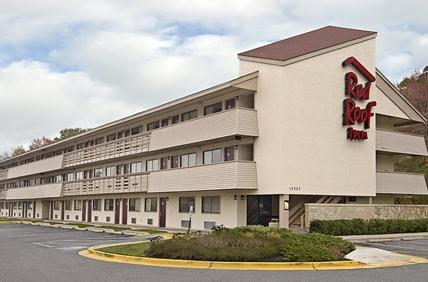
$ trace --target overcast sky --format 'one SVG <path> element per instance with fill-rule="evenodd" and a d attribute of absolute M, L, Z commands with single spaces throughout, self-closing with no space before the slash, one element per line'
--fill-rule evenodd
<path fill-rule="evenodd" d="M 31 139 L 42 136 L 54 137 L 64 127 L 93 127 L 233 78 L 238 75 L 237 53 L 258 46 L 327 25 L 333 25 L 377 31 L 377 66 L 394 82 L 428 64 L 428 1 L 390 1 L 386 0 L 354 1 L 332 0 L 319 1 L 299 0 L 277 1 L 261 0 L 220 0 L 204 1 L 200 0 L 142 1 L 95 1 L 87 0 L 77 1 L 40 0 L 34 1 L 0 0 L 0 152 L 8 151 L 15 145 L 28 144 Z"/>

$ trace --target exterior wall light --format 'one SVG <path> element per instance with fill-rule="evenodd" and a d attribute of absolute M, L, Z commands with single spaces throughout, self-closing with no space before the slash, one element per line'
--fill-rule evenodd
<path fill-rule="evenodd" d="M 233 198 L 235 200 L 237 200 L 237 195 L 234 195 Z"/>

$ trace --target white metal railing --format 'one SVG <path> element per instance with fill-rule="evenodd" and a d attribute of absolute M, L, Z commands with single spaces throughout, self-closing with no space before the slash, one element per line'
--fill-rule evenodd
<path fill-rule="evenodd" d="M 8 170 L 6 169 L 2 170 L 0 170 L 0 180 L 6 179 L 8 174 Z"/>
<path fill-rule="evenodd" d="M 147 191 L 147 173 L 142 173 L 138 174 L 133 174 L 109 177 L 96 178 L 76 181 L 68 182 L 63 183 L 63 188 L 62 195 L 65 196 L 86 195 L 101 194 L 122 193 L 143 192 Z"/>
<path fill-rule="evenodd" d="M 113 141 L 78 150 L 64 154 L 64 158 L 63 167 L 68 167 L 103 160 L 119 157 L 135 154 L 143 152 L 148 151 L 149 145 L 150 133 L 144 133 L 127 138 Z"/>

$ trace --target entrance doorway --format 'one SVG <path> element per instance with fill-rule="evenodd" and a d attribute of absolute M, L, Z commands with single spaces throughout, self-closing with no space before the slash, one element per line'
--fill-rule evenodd
<path fill-rule="evenodd" d="M 86 200 L 82 200 L 82 221 L 86 221 L 86 211 L 87 207 L 86 204 Z"/>
<path fill-rule="evenodd" d="M 160 203 L 159 218 L 159 227 L 166 227 L 166 206 L 167 198 L 163 197 L 159 199 Z"/>
<path fill-rule="evenodd" d="M 91 222 L 92 220 L 92 200 L 87 200 L 88 211 L 87 212 L 87 222 Z"/>
<path fill-rule="evenodd" d="M 42 219 L 49 219 L 50 209 L 50 202 L 48 201 L 42 201 Z"/>
<path fill-rule="evenodd" d="M 120 203 L 121 199 L 115 199 L 115 203 L 114 216 L 114 223 L 116 224 L 120 224 Z"/>
<path fill-rule="evenodd" d="M 270 222 L 274 219 L 279 220 L 279 195 L 247 195 L 247 225 L 261 225 L 268 226 Z"/>
<path fill-rule="evenodd" d="M 128 199 L 124 198 L 123 200 L 122 198 L 122 224 L 127 224 L 128 207 Z"/>

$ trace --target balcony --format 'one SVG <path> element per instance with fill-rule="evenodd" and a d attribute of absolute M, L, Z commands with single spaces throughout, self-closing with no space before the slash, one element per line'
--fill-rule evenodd
<path fill-rule="evenodd" d="M 8 174 L 8 170 L 6 169 L 2 170 L 0 170 L 0 180 L 8 179 L 7 178 Z"/>
<path fill-rule="evenodd" d="M 418 174 L 395 172 L 376 172 L 376 193 L 385 194 L 393 194 L 416 195 L 427 195 L 428 193 L 426 182 L 423 174 Z"/>
<path fill-rule="evenodd" d="M 43 173 L 63 168 L 62 167 L 64 155 L 59 155 L 53 157 L 34 162 L 14 167 L 8 169 L 7 177 L 8 179 L 34 174 Z"/>
<path fill-rule="evenodd" d="M 149 147 L 149 134 L 146 133 L 133 136 L 129 138 L 114 141 L 82 149 L 68 153 L 64 154 L 64 167 L 68 167 L 97 161 L 110 159 L 129 155 L 136 154 L 148 151 Z"/>
<path fill-rule="evenodd" d="M 2 200 L 6 199 L 7 191 L 5 190 L 1 190 L 0 193 L 0 200 Z"/>
<path fill-rule="evenodd" d="M 222 163 L 184 168 L 165 170 L 150 172 L 148 182 L 148 193 L 165 192 L 202 191 L 234 189 L 258 189 L 256 163 L 251 161 L 232 161 Z"/>
<path fill-rule="evenodd" d="M 424 136 L 421 136 L 398 132 L 378 129 L 376 131 L 376 150 L 379 151 L 391 153 L 395 153 L 426 156 L 428 155 L 426 146 Z"/>
<path fill-rule="evenodd" d="M 252 136 L 258 136 L 257 111 L 253 109 L 243 108 L 235 108 L 233 109 L 224 111 L 183 122 L 167 127 L 155 130 L 151 133 L 150 142 L 150 151 L 200 142 L 224 137 L 237 135 Z"/>
<path fill-rule="evenodd" d="M 139 173 L 141 174 L 107 177 L 76 181 L 71 182 L 67 182 L 63 184 L 63 190 L 62 195 L 65 196 L 88 195 L 122 193 L 145 192 L 147 191 L 147 173 Z"/>
<path fill-rule="evenodd" d="M 124 139 L 113 141 L 71 152 L 64 155 L 64 167 L 68 167 L 135 154 L 189 144 L 230 136 L 238 135 L 249 136 L 258 136 L 257 111 L 253 109 L 243 108 L 236 108 L 229 110 L 183 122 L 137 135 Z"/>
<path fill-rule="evenodd" d="M 13 188 L 7 190 L 6 199 L 9 200 L 34 199 L 38 199 L 53 198 L 61 197 L 61 193 L 62 183 L 51 183 L 53 184 L 48 184 L 19 188 Z"/>

